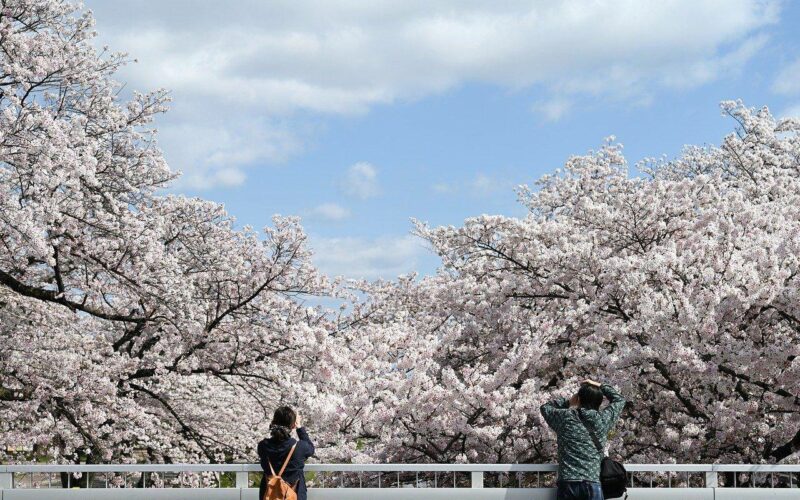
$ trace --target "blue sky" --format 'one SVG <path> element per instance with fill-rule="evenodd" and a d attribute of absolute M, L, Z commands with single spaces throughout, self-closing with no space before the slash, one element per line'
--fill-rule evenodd
<path fill-rule="evenodd" d="M 432 274 L 440 261 L 410 234 L 410 216 L 435 224 L 460 224 L 464 218 L 485 213 L 524 216 L 513 189 L 561 166 L 567 157 L 598 147 L 606 136 L 615 134 L 631 164 L 647 156 L 676 156 L 684 144 L 718 143 L 734 126 L 718 112 L 720 100 L 741 98 L 750 106 L 768 105 L 775 114 L 800 113 L 800 2 L 746 1 L 649 1 L 487 2 L 356 1 L 230 2 L 222 9 L 213 2 L 135 0 L 123 3 L 88 0 L 85 5 L 95 12 L 99 41 L 139 59 L 118 76 L 138 91 L 164 86 L 173 90 L 173 109 L 158 122 L 163 150 L 172 167 L 185 173 L 173 191 L 219 201 L 241 223 L 263 228 L 274 213 L 301 215 L 322 271 L 354 277 L 388 278 L 413 270 Z"/>

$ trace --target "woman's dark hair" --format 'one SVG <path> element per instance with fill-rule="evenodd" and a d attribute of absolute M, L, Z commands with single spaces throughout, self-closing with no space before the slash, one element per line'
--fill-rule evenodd
<path fill-rule="evenodd" d="M 287 406 L 283 406 L 276 409 L 270 426 L 271 437 L 278 441 L 283 441 L 289 438 L 291 434 L 291 431 L 296 421 L 296 414 L 294 410 Z"/>
<path fill-rule="evenodd" d="M 599 410 L 600 407 L 603 400 L 603 393 L 599 388 L 591 384 L 583 384 L 578 391 L 578 397 L 580 401 L 580 407 L 588 409 Z"/>

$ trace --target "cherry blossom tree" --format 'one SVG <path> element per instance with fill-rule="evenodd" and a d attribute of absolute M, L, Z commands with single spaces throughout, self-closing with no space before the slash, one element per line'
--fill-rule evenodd
<path fill-rule="evenodd" d="M 369 282 L 327 278 L 315 268 L 299 218 L 275 216 L 262 233 L 237 225 L 220 204 L 163 193 L 174 178 L 155 142 L 154 121 L 170 100 L 164 89 L 122 99 L 121 86 L 112 78 L 128 56 L 93 49 L 92 15 L 62 0 L 0 1 L 0 436 L 0 449 L 31 443 L 57 461 L 252 461 L 256 442 L 267 433 L 268 415 L 279 402 L 296 405 L 314 430 L 320 458 L 357 461 L 528 462 L 553 460 L 555 445 L 539 414 L 539 406 L 554 395 L 566 395 L 587 375 L 614 383 L 631 400 L 612 441 L 612 453 L 634 462 L 796 461 L 800 440 L 798 255 L 800 248 L 800 123 L 726 101 L 722 109 L 738 126 L 718 147 L 688 147 L 675 161 L 644 161 L 632 173 L 613 138 L 597 152 L 570 158 L 563 169 L 517 192 L 530 213 L 524 218 L 485 215 L 467 219 L 461 227 L 434 227 L 415 219 L 414 230 L 443 258 L 435 276 Z M 331 295 L 344 301 L 339 310 L 307 306 L 307 295 Z"/>
<path fill-rule="evenodd" d="M 169 95 L 162 89 L 123 101 L 113 76 L 128 56 L 98 51 L 92 47 L 92 14 L 61 0 L 4 1 L 0 10 L 0 330 L 0 445 L 33 444 L 56 460 L 127 461 L 143 458 L 155 461 L 228 460 L 250 457 L 258 440 L 266 434 L 267 416 L 279 401 L 302 401 L 314 395 L 317 416 L 336 408 L 336 392 L 325 388 L 336 384 L 344 346 L 331 332 L 329 312 L 305 305 L 304 296 L 330 293 L 334 284 L 312 266 L 305 236 L 297 218 L 275 216 L 262 235 L 249 228 L 235 229 L 235 221 L 216 203 L 159 193 L 174 178 L 155 142 L 154 117 L 165 110 Z"/>
<path fill-rule="evenodd" d="M 796 460 L 800 442 L 800 301 L 798 296 L 800 232 L 800 121 L 774 119 L 766 109 L 751 110 L 736 102 L 724 102 L 721 109 L 737 122 L 737 130 L 716 147 L 688 147 L 676 161 L 643 161 L 632 176 L 619 145 L 611 140 L 597 152 L 570 158 L 563 170 L 542 178 L 535 190 L 521 185 L 517 194 L 530 211 L 524 219 L 485 215 L 467 219 L 462 227 L 431 227 L 415 219 L 415 232 L 428 241 L 444 261 L 436 276 L 356 285 L 369 297 L 354 308 L 353 338 L 378 339 L 358 345 L 370 355 L 363 363 L 367 388 L 353 406 L 364 405 L 363 418 L 352 432 L 366 441 L 366 454 L 393 461 L 533 462 L 554 459 L 554 438 L 539 415 L 539 406 L 554 395 L 568 395 L 586 376 L 613 382 L 630 400 L 612 442 L 612 453 L 632 462 L 721 462 Z"/>

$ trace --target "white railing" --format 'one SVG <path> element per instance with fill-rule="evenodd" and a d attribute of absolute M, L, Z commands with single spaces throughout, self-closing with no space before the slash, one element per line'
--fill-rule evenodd
<path fill-rule="evenodd" d="M 148 464 L 126 465 L 0 465 L 0 500 L 54 500 L 68 498 L 93 499 L 113 499 L 182 500 L 186 499 L 231 500 L 256 499 L 262 469 L 256 464 Z M 450 499 L 467 500 L 522 500 L 554 499 L 555 464 L 306 464 L 306 474 L 310 500 Z M 696 500 L 769 499 L 791 498 L 800 500 L 800 465 L 629 464 L 629 500 L 664 499 Z"/>

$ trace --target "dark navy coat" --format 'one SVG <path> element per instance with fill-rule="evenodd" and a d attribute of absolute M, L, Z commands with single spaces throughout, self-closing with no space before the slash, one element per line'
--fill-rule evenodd
<path fill-rule="evenodd" d="M 282 478 L 291 485 L 297 484 L 296 489 L 298 500 L 307 500 L 307 492 L 303 470 L 306 459 L 314 454 L 315 449 L 304 427 L 296 429 L 299 441 L 291 437 L 283 441 L 277 441 L 272 438 L 268 438 L 259 442 L 257 448 L 261 466 L 265 473 L 261 480 L 259 492 L 259 499 L 263 498 L 268 478 L 271 474 L 270 469 L 270 462 L 277 475 L 292 446 L 297 442 L 297 446 L 283 474 Z"/>

